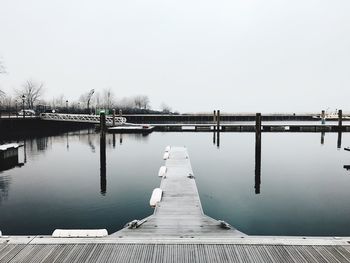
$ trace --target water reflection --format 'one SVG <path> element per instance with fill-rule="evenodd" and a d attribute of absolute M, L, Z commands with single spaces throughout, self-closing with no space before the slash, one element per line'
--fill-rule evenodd
<path fill-rule="evenodd" d="M 191 161 L 198 177 L 198 189 L 205 212 L 215 218 L 225 218 L 239 229 L 249 234 L 266 234 L 315 235 L 328 234 L 335 235 L 348 234 L 350 209 L 348 204 L 350 176 L 344 169 L 350 169 L 350 165 L 344 165 L 350 156 L 342 151 L 337 151 L 335 147 L 338 133 L 327 133 L 327 142 L 325 146 L 319 145 L 325 143 L 324 134 L 298 133 L 239 133 L 219 132 L 215 129 L 208 133 L 154 133 L 148 136 L 124 134 L 107 134 L 103 136 L 92 131 L 84 131 L 43 138 L 29 139 L 25 141 L 26 152 L 22 147 L 19 158 L 22 163 L 24 154 L 28 153 L 28 163 L 22 168 L 0 173 L 0 228 L 7 234 L 50 234 L 54 228 L 106 228 L 111 232 L 118 230 L 127 222 L 135 218 L 143 218 L 152 213 L 148 205 L 149 195 L 154 187 L 159 186 L 159 179 L 155 175 L 163 161 L 159 156 L 166 145 L 185 145 L 190 149 Z M 350 144 L 349 133 L 342 135 L 342 144 Z M 264 136 L 264 164 L 262 164 L 262 136 Z M 327 218 L 327 222 L 316 222 L 321 218 Z M 26 218 L 26 223 L 22 222 L 21 218 Z M 216 138 L 220 136 L 218 145 Z M 118 141 L 124 144 L 119 146 Z M 66 149 L 69 144 L 69 153 Z"/>
<path fill-rule="evenodd" d="M 220 131 L 218 127 L 217 132 L 217 137 L 216 144 L 217 148 L 220 148 Z"/>
<path fill-rule="evenodd" d="M 7 200 L 9 191 L 10 181 L 10 177 L 8 176 L 2 176 L 0 173 L 0 205 L 1 205 L 3 201 Z"/>
<path fill-rule="evenodd" d="M 339 149 L 341 149 L 342 139 L 342 132 L 340 132 L 342 131 L 338 132 L 337 147 Z"/>
<path fill-rule="evenodd" d="M 325 136 L 325 132 L 321 132 L 321 145 L 324 145 Z"/>
<path fill-rule="evenodd" d="M 106 195 L 107 182 L 106 177 L 106 138 L 105 133 L 102 132 L 100 136 L 100 192 L 102 195 Z"/>
<path fill-rule="evenodd" d="M 255 150 L 255 194 L 260 194 L 261 176 L 261 132 L 257 131 L 256 131 Z"/>

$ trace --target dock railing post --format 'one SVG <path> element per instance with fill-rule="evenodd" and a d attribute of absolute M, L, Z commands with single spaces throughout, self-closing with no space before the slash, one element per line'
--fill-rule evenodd
<path fill-rule="evenodd" d="M 115 109 L 113 109 L 113 128 L 115 125 Z"/>
<path fill-rule="evenodd" d="M 342 131 L 342 117 L 343 119 L 342 114 L 342 110 L 339 110 L 338 113 L 338 121 L 339 131 Z"/>

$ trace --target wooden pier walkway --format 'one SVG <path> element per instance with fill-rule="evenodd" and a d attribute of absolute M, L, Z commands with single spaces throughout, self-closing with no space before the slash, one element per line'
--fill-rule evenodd
<path fill-rule="evenodd" d="M 168 157 L 166 160 L 166 174 L 162 178 L 160 186 L 163 192 L 162 200 L 157 205 L 153 215 L 148 218 L 140 227 L 133 229 L 126 228 L 111 235 L 124 238 L 133 237 L 157 238 L 162 237 L 211 237 L 215 236 L 219 237 L 230 236 L 244 236 L 244 234 L 234 229 L 228 229 L 222 228 L 220 222 L 205 215 L 204 215 L 197 189 L 194 175 L 187 150 L 183 147 L 171 147 L 168 153 Z"/>
<path fill-rule="evenodd" d="M 84 237 L 80 238 L 44 236 L 4 236 L 0 236 L 0 263 L 29 262 L 43 263 L 48 262 L 119 262 L 123 263 L 132 262 L 174 262 L 178 263 L 187 262 L 238 262 L 242 263 L 251 262 L 255 263 L 266 262 L 276 263 L 283 262 L 312 262 L 333 262 L 337 263 L 350 262 L 350 237 L 317 237 L 282 237 L 248 236 L 233 228 L 229 228 L 222 222 L 206 216 L 203 212 L 195 181 L 195 176 L 192 170 L 190 160 L 186 149 L 182 147 L 171 147 L 165 157 L 166 174 L 162 177 L 160 187 L 164 192 L 161 201 L 157 203 L 154 213 L 147 218 L 134 223 L 135 228 L 125 228 L 111 235 L 102 237 Z"/>

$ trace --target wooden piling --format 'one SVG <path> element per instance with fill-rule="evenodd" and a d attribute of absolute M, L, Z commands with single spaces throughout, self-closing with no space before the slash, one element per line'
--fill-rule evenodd
<path fill-rule="evenodd" d="M 217 129 L 219 132 L 220 128 L 220 110 L 217 110 L 217 115 L 216 119 L 217 123 Z"/>
<path fill-rule="evenodd" d="M 119 117 L 122 117 L 122 110 L 120 108 L 119 113 Z"/>
<path fill-rule="evenodd" d="M 216 141 L 218 149 L 220 146 L 220 110 L 217 110 L 217 115 L 216 119 L 217 123 L 217 130 L 216 133 L 217 131 Z"/>
<path fill-rule="evenodd" d="M 321 115 L 321 123 L 324 124 L 325 124 L 325 110 L 322 110 Z"/>
<path fill-rule="evenodd" d="M 343 130 L 342 129 L 342 117 L 343 119 L 342 114 L 342 110 L 339 110 L 338 113 L 338 121 L 339 131 Z"/>
<path fill-rule="evenodd" d="M 100 114 L 100 130 L 101 134 L 104 134 L 106 129 L 106 121 L 105 114 L 106 113 L 102 112 Z"/>
<path fill-rule="evenodd" d="M 115 109 L 113 109 L 113 128 L 115 125 Z"/>
<path fill-rule="evenodd" d="M 214 110 L 213 113 L 213 124 L 214 122 L 213 128 L 215 132 L 216 129 L 216 125 L 215 127 L 216 123 L 216 110 Z"/>
<path fill-rule="evenodd" d="M 261 134 L 261 113 L 256 113 L 256 124 L 255 128 L 256 132 L 257 132 Z"/>

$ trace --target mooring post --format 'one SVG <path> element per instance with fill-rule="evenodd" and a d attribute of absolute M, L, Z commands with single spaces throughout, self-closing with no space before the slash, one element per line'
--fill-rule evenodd
<path fill-rule="evenodd" d="M 256 125 L 255 129 L 257 133 L 258 131 L 261 135 L 261 113 L 256 113 Z"/>
<path fill-rule="evenodd" d="M 113 128 L 115 125 L 115 109 L 113 109 Z"/>
<path fill-rule="evenodd" d="M 215 132 L 216 128 L 216 126 L 215 128 L 216 122 L 216 110 L 214 110 L 213 113 L 213 124 L 214 122 L 213 128 Z"/>
<path fill-rule="evenodd" d="M 220 110 L 217 110 L 217 114 L 216 118 L 217 124 L 217 129 L 219 132 L 220 128 Z"/>
<path fill-rule="evenodd" d="M 119 117 L 122 117 L 122 110 L 120 108 L 119 113 Z"/>
<path fill-rule="evenodd" d="M 102 112 L 100 114 L 100 130 L 101 134 L 104 134 L 105 133 L 106 125 L 106 121 L 105 114 L 106 113 Z"/>
<path fill-rule="evenodd" d="M 342 131 L 342 117 L 343 119 L 342 114 L 342 110 L 339 110 L 338 113 L 338 121 L 339 131 Z"/>
<path fill-rule="evenodd" d="M 321 123 L 324 124 L 325 124 L 325 110 L 322 110 L 321 115 Z"/>
<path fill-rule="evenodd" d="M 218 149 L 220 146 L 220 110 L 217 110 L 217 114 L 216 118 L 217 124 L 217 128 L 216 126 L 217 130 L 216 142 Z"/>

